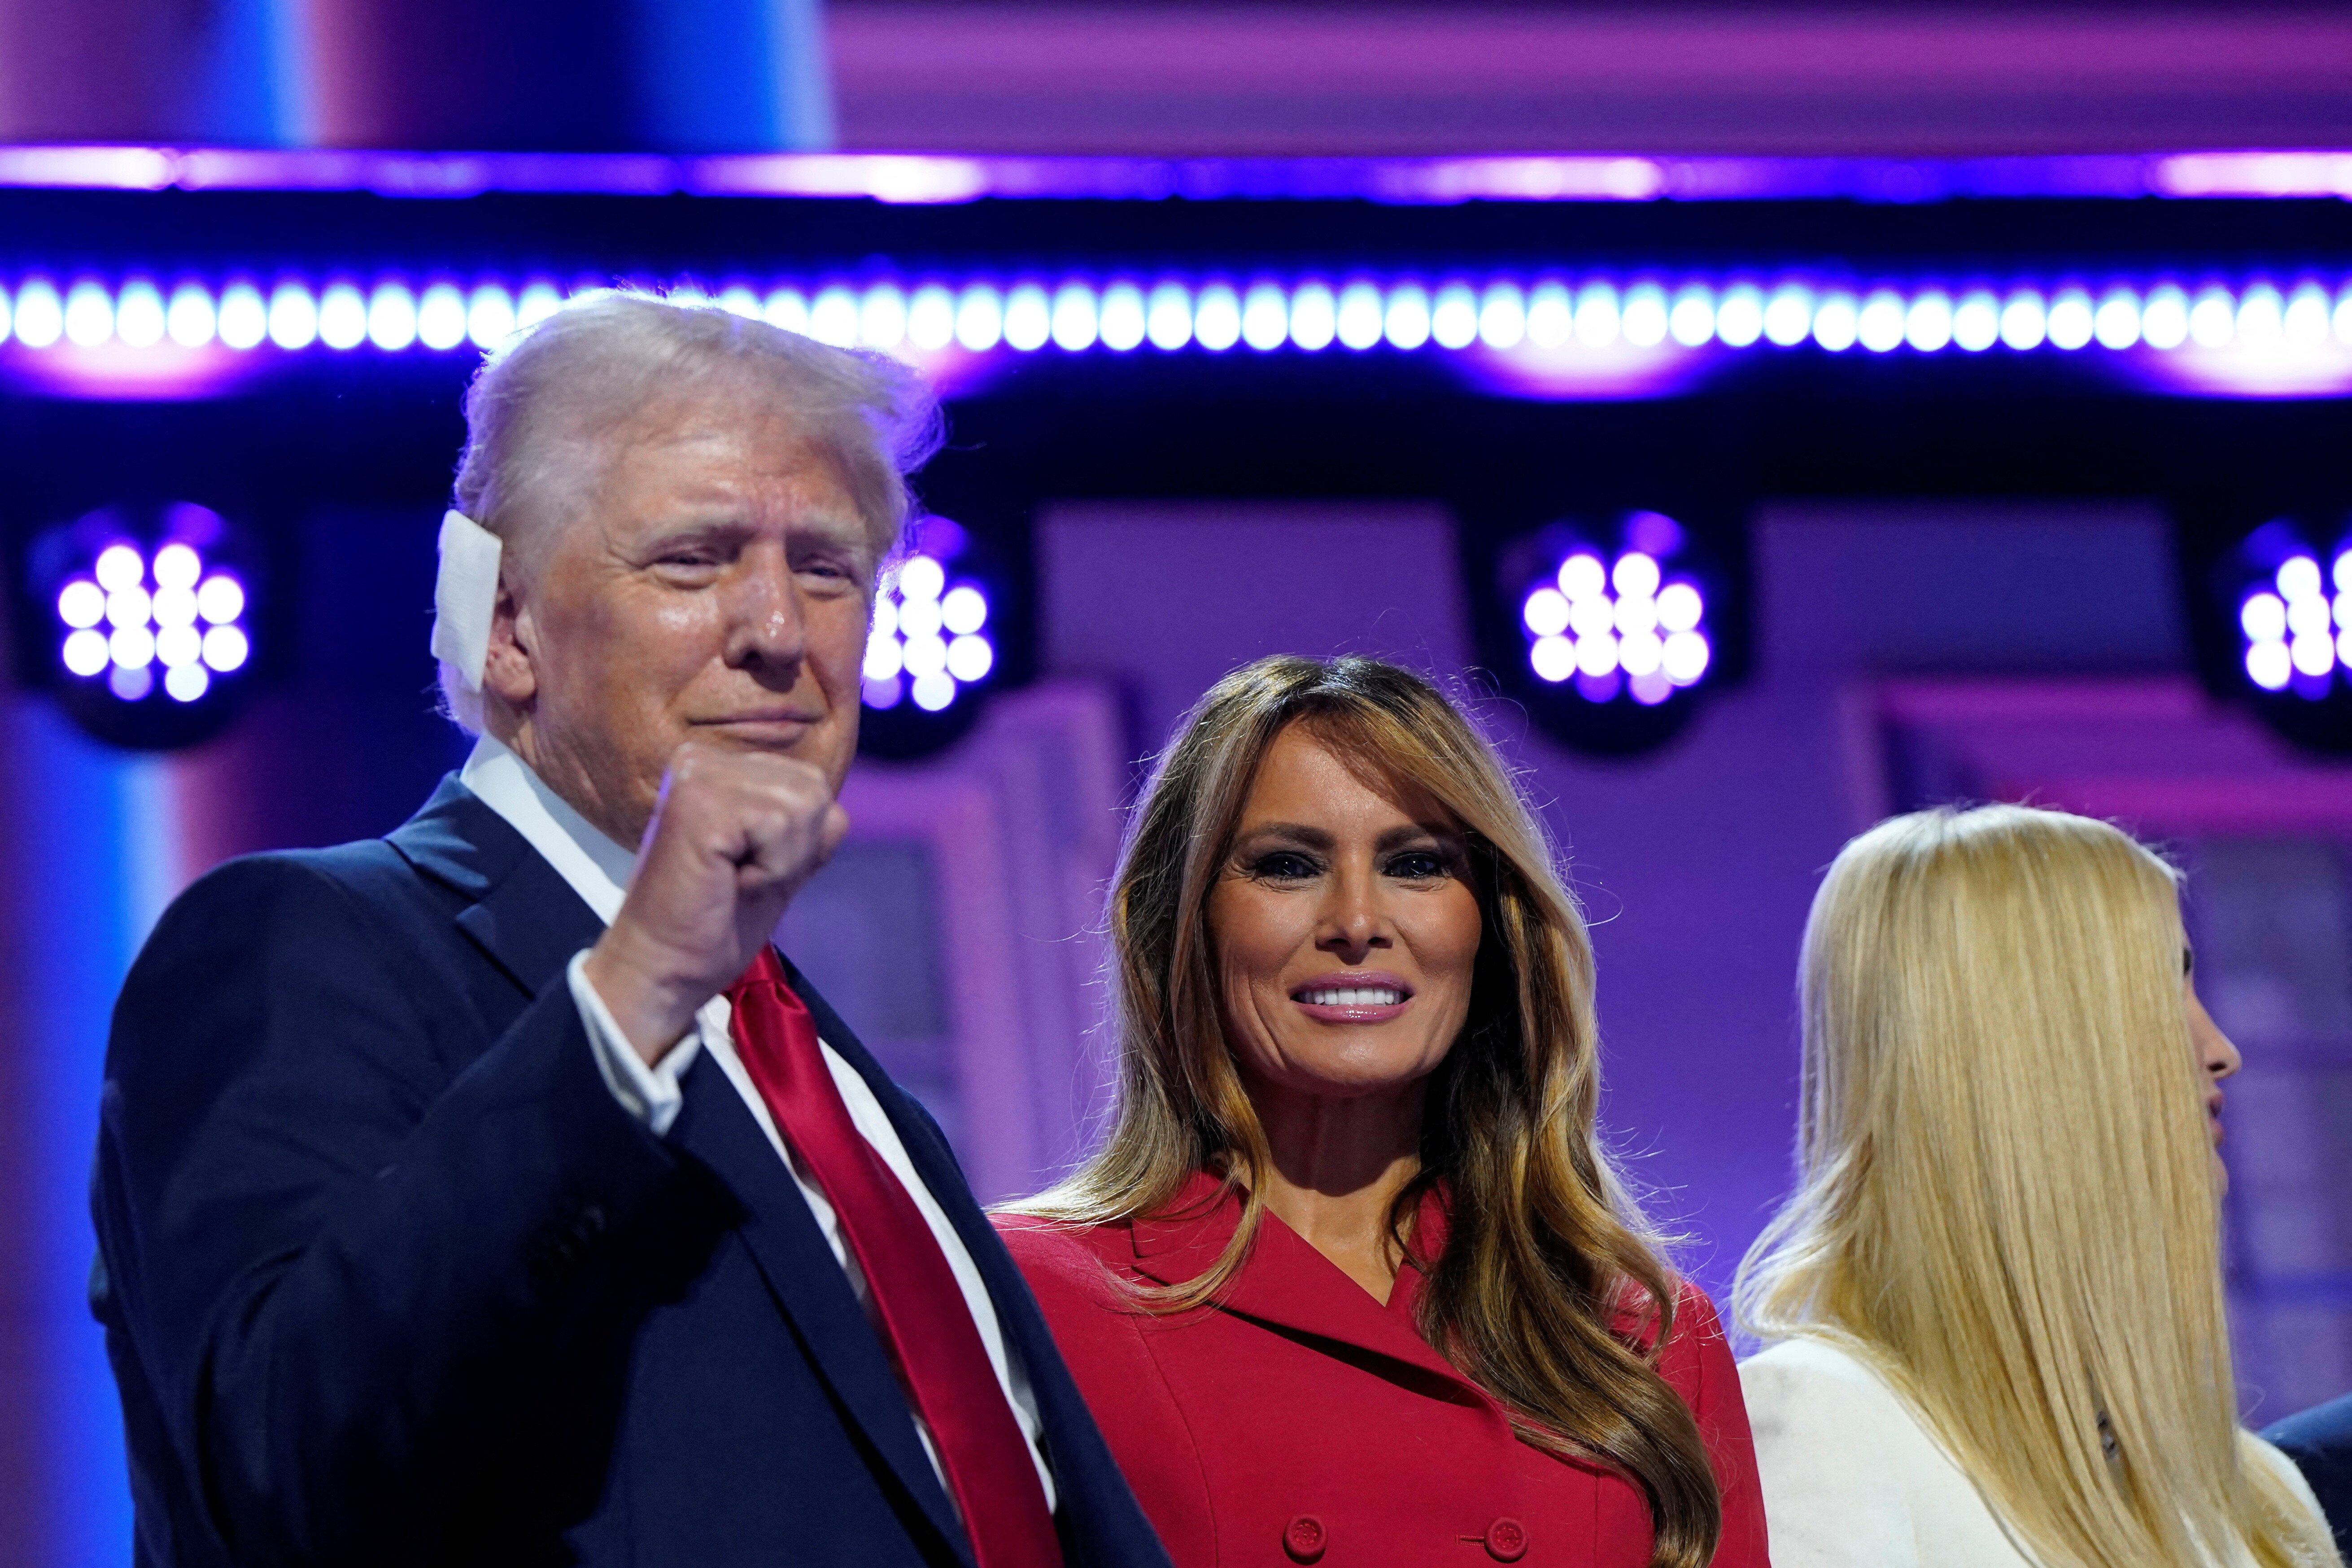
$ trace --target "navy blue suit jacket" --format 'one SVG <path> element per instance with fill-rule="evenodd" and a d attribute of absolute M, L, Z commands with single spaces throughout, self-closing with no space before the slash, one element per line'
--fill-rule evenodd
<path fill-rule="evenodd" d="M 124 1402 L 142 1565 L 595 1564 L 696 1568 L 809 1563 L 945 1568 L 971 1559 L 879 1343 L 795 1184 L 720 1068 L 706 1055 L 690 1068 L 677 1124 L 659 1138 L 619 1106 L 601 1078 L 563 974 L 568 959 L 600 933 L 597 918 L 518 833 L 453 779 L 387 839 L 232 861 L 193 886 L 165 914 L 131 972 L 114 1016 L 93 1192 L 100 1255 L 91 1288 Z M 978 1266 L 1034 1390 L 1059 1495 L 1058 1525 L 1068 1563 L 1165 1568 L 1168 1561 L 1084 1406 L 1030 1296 L 932 1123 L 796 974 L 825 1039 L 867 1079 Z"/>
<path fill-rule="evenodd" d="M 2309 1482 L 2329 1521 L 2339 1552 L 2352 1557 L 2352 1394 L 2287 1417 L 2267 1429 L 2262 1436 L 2289 1456 Z"/>

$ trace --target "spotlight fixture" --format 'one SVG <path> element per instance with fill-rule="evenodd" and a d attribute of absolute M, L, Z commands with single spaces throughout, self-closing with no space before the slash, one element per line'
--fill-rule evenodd
<path fill-rule="evenodd" d="M 2239 623 L 2245 640 L 2243 660 L 2248 678 L 2267 692 L 2290 691 L 2307 701 L 2325 699 L 2340 671 L 2345 680 L 2352 683 L 2352 541 L 2347 541 L 2326 568 L 2315 553 L 2292 553 L 2271 575 L 2270 582 L 2249 590 L 2239 605 Z"/>
<path fill-rule="evenodd" d="M 155 507 L 118 507 L 94 512 L 35 540 L 25 579 L 39 607 L 29 619 L 38 627 L 26 664 L 34 684 L 48 686 L 77 721 L 100 740 L 135 749 L 169 749 L 212 735 L 230 715 L 255 654 L 250 616 L 251 553 L 225 518 L 205 507 L 184 501 Z"/>
<path fill-rule="evenodd" d="M 2215 565 L 2211 584 L 2214 605 L 2227 622 L 2230 683 L 2274 729 L 2305 748 L 2331 752 L 2352 752 L 2352 515 L 2336 509 L 2311 509 L 2277 517 L 2253 530 Z"/>
<path fill-rule="evenodd" d="M 1557 521 L 1503 544 L 1485 574 L 1496 586 L 1494 613 L 1481 615 L 1481 655 L 1544 729 L 1577 750 L 1601 754 L 1633 754 L 1661 744 L 1683 728 L 1711 687 L 1725 678 L 1725 616 L 1734 596 L 1729 574 L 1696 542 L 1693 530 L 1664 510 L 1644 509 Z"/>
<path fill-rule="evenodd" d="M 999 661 L 989 574 L 967 530 L 947 518 L 931 515 L 911 526 L 905 553 L 885 568 L 877 584 L 861 677 L 861 751 L 882 759 L 904 760 L 939 750 L 971 728 Z"/>
<path fill-rule="evenodd" d="M 1521 625 L 1528 639 L 1527 667 L 1542 681 L 1568 685 L 1587 702 L 1630 701 L 1653 707 L 1704 679 L 1712 653 L 1705 627 L 1706 601 L 1700 585 L 1684 574 L 1667 575 L 1662 562 L 1681 550 L 1682 529 L 1661 512 L 1640 511 L 1627 518 L 1624 547 L 1611 560 L 1594 549 L 1576 544 L 1548 576 L 1535 584 L 1521 604 Z"/>

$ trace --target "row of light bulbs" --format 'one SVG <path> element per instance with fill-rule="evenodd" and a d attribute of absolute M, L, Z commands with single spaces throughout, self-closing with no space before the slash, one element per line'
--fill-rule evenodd
<path fill-rule="evenodd" d="M 1565 279 L 1425 282 L 1412 279 L 1234 282 L 1214 280 L 915 283 L 731 285 L 707 297 L 723 308 L 834 343 L 889 351 L 1158 349 L 1417 349 L 1717 346 L 1979 352 L 2003 345 L 2013 350 L 2352 343 L 2352 283 L 2255 281 L 2242 287 L 2120 282 L 2102 287 L 1847 287 L 1803 281 Z M 554 281 L 407 284 L 404 280 L 253 283 L 163 285 L 137 276 L 114 288 L 88 277 L 64 287 L 37 274 L 0 290 L 0 336 L 34 348 L 104 345 L 305 349 L 490 348 L 559 308 L 568 292 Z"/>

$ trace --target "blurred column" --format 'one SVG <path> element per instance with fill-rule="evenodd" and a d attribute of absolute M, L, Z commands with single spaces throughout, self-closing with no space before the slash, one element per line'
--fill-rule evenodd
<path fill-rule="evenodd" d="M 0 707 L 0 1110 L 6 1121 L 0 1141 L 0 1561 L 77 1568 L 131 1561 L 130 1507 L 118 1400 L 85 1294 L 95 1248 L 87 1203 L 103 1058 L 113 998 L 141 941 L 190 871 L 182 847 L 179 768 L 171 759 L 112 751 L 81 735 L 46 700 L 19 697 Z"/>
<path fill-rule="evenodd" d="M 205 5 L 173 0 L 0 0 L 0 142 L 97 142 L 338 146 L 457 150 L 714 152 L 810 149 L 831 145 L 834 127 L 821 0 L 215 0 Z"/>
<path fill-rule="evenodd" d="M 294 104 L 289 90 L 297 80 L 294 0 L 215 0 L 200 5 L 164 0 L 0 0 L 0 142 L 274 144 L 292 139 Z"/>

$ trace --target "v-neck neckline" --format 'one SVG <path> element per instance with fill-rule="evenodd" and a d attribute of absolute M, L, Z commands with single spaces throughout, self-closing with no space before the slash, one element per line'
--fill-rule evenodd
<path fill-rule="evenodd" d="M 1220 1310 L 1298 1333 L 1353 1346 L 1441 1376 L 1482 1404 L 1491 1399 L 1421 1337 L 1412 1310 L 1424 1278 L 1411 1258 L 1402 1263 L 1387 1303 L 1381 1302 L 1271 1211 L 1265 1211 L 1248 1253 L 1214 1304 Z M 1138 1271 L 1164 1284 L 1181 1284 L 1200 1277 L 1222 1255 L 1238 1226 L 1244 1196 L 1213 1173 L 1197 1172 L 1159 1215 L 1129 1222 L 1130 1240 Z M 1434 1192 L 1425 1198 L 1416 1217 L 1415 1248 L 1427 1257 L 1444 1244 L 1444 1198 Z"/>

